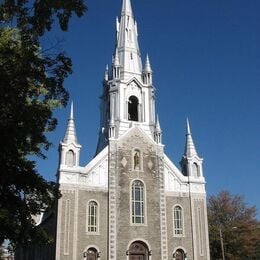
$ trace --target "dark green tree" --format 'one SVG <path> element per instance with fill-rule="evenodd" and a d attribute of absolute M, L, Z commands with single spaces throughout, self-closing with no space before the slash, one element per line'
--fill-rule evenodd
<path fill-rule="evenodd" d="M 40 226 L 36 226 L 32 217 L 51 207 L 58 195 L 57 188 L 54 183 L 46 181 L 37 170 L 35 161 L 31 159 L 34 155 L 45 159 L 45 153 L 51 144 L 46 137 L 46 133 L 54 130 L 58 121 L 53 117 L 53 110 L 66 105 L 68 98 L 68 93 L 64 86 L 64 81 L 72 71 L 71 59 L 60 52 L 55 55 L 41 52 L 41 38 L 51 29 L 54 22 L 58 20 L 61 30 L 67 31 L 70 19 L 73 15 L 82 16 L 87 8 L 83 0 L 3 0 L 0 4 L 0 126 L 0 145 L 1 149 L 0 156 L 0 244 L 7 238 L 14 244 L 25 245 L 30 241 L 47 242 L 50 238 L 46 232 Z"/>
<path fill-rule="evenodd" d="M 237 260 L 246 259 L 257 259 L 257 245 L 259 245 L 260 239 L 258 227 L 258 223 L 256 217 L 256 207 L 249 207 L 245 202 L 243 196 L 237 195 L 232 195 L 227 191 L 222 191 L 216 196 L 211 196 L 208 201 L 208 211 L 209 231 L 210 247 L 211 259 L 222 259 L 222 254 L 220 232 L 222 233 L 225 257 L 227 259 Z"/>

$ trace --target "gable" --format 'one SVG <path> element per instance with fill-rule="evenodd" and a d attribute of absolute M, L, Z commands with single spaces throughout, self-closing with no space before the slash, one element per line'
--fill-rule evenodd
<path fill-rule="evenodd" d="M 84 167 L 80 175 L 80 184 L 81 184 L 92 187 L 100 187 L 107 188 L 108 186 L 108 146 L 107 146 Z"/>
<path fill-rule="evenodd" d="M 164 154 L 164 175 L 165 187 L 165 191 L 172 192 L 187 192 L 188 190 L 188 185 L 187 187 L 188 181 L 188 177 L 184 176 L 183 175 L 180 171 L 167 156 L 168 155 Z"/>
<path fill-rule="evenodd" d="M 119 150 L 121 148 L 128 149 L 130 150 L 134 148 L 138 148 L 142 150 L 143 151 L 155 151 L 155 145 L 156 145 L 153 139 L 143 131 L 140 127 L 136 126 L 133 126 L 118 139 L 118 146 Z"/>

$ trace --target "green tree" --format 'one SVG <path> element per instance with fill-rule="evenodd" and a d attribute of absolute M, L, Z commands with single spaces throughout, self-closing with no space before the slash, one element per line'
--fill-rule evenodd
<path fill-rule="evenodd" d="M 232 195 L 227 191 L 222 191 L 216 196 L 211 196 L 208 201 L 208 210 L 209 232 L 210 245 L 211 259 L 222 259 L 220 232 L 222 233 L 224 249 L 226 259 L 233 259 L 231 260 L 240 259 L 258 259 L 257 246 L 260 241 L 258 225 L 256 218 L 256 207 L 249 207 L 245 202 L 243 197 L 239 195 Z"/>
<path fill-rule="evenodd" d="M 58 121 L 53 117 L 53 110 L 66 105 L 68 98 L 68 93 L 64 87 L 64 80 L 72 71 L 71 59 L 62 53 L 53 54 L 43 53 L 40 42 L 45 33 L 51 30 L 53 23 L 58 20 L 61 30 L 67 31 L 70 18 L 75 14 L 79 17 L 83 15 L 86 10 L 86 6 L 83 0 L 2 0 L 0 6 L 0 134 L 0 166 L 0 244 L 7 238 L 14 244 L 26 244 L 31 241 L 46 242 L 51 238 L 40 226 L 36 226 L 32 216 L 38 214 L 52 206 L 58 194 L 57 188 L 54 183 L 46 181 L 37 171 L 35 161 L 31 159 L 31 155 L 45 158 L 45 152 L 51 144 L 46 137 L 46 133 L 54 130 Z"/>

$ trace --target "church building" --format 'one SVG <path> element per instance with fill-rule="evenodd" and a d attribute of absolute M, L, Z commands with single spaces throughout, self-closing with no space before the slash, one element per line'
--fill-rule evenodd
<path fill-rule="evenodd" d="M 138 42 L 137 24 L 134 18 L 130 0 L 122 0 L 122 9 L 120 18 L 116 20 L 116 43 L 111 67 L 107 66 L 103 82 L 103 92 L 101 98 L 100 130 L 96 153 L 93 159 L 85 166 L 79 166 L 81 146 L 77 139 L 72 104 L 71 111 L 65 136 L 60 145 L 60 160 L 58 170 L 58 183 L 62 197 L 58 200 L 57 211 L 55 260 L 174 260 L 210 260 L 206 202 L 205 179 L 203 175 L 203 160 L 198 154 L 195 148 L 189 124 L 187 120 L 186 144 L 179 169 L 164 152 L 164 145 L 162 141 L 162 132 L 155 107 L 155 88 L 153 84 L 153 73 L 148 55 L 143 64 Z"/>

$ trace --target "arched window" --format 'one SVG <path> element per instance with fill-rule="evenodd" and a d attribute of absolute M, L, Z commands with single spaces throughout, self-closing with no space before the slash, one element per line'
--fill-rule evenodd
<path fill-rule="evenodd" d="M 144 191 L 144 185 L 141 181 L 137 180 L 133 182 L 132 187 L 132 194 L 131 198 L 132 204 L 132 223 L 137 224 L 144 224 L 145 216 L 145 207 L 144 202 L 145 204 Z"/>
<path fill-rule="evenodd" d="M 98 232 L 98 205 L 96 201 L 90 201 L 88 204 L 88 208 L 87 215 L 88 213 L 87 220 L 87 230 L 88 232 L 92 232 L 94 233 Z"/>
<path fill-rule="evenodd" d="M 195 163 L 194 162 L 192 166 L 193 176 L 196 177 L 200 177 L 200 175 L 199 166 Z"/>
<path fill-rule="evenodd" d="M 66 153 L 66 157 L 65 164 L 68 166 L 74 166 L 75 164 L 75 155 L 73 151 L 71 150 L 70 150 Z"/>
<path fill-rule="evenodd" d="M 91 247 L 91 248 L 88 249 L 86 253 L 85 251 L 84 255 L 83 253 L 84 259 L 91 260 L 97 260 L 98 258 L 98 253 L 96 249 L 96 248 Z"/>
<path fill-rule="evenodd" d="M 134 121 L 138 121 L 138 108 L 139 102 L 137 97 L 133 96 L 131 96 L 128 101 L 128 120 Z"/>
<path fill-rule="evenodd" d="M 183 212 L 181 207 L 180 206 L 176 206 L 175 205 L 173 214 L 174 224 L 174 235 L 177 236 L 183 236 Z"/>
<path fill-rule="evenodd" d="M 186 259 L 186 255 L 182 249 L 177 249 L 175 253 L 173 255 L 174 260 L 185 260 Z"/>
<path fill-rule="evenodd" d="M 185 163 L 183 163 L 182 166 L 182 172 L 184 176 L 188 176 L 187 168 L 187 164 Z"/>

